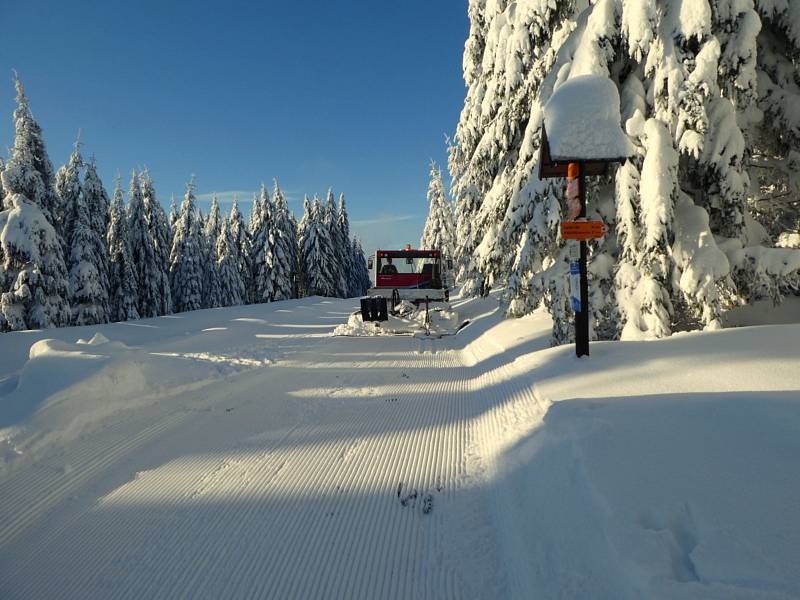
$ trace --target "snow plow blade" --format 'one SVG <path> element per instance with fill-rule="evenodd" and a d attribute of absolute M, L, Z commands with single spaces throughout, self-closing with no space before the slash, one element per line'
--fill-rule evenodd
<path fill-rule="evenodd" d="M 373 297 L 361 298 L 361 316 L 363 322 L 382 322 L 388 320 L 388 311 L 386 298 L 381 296 L 377 296 Z"/>

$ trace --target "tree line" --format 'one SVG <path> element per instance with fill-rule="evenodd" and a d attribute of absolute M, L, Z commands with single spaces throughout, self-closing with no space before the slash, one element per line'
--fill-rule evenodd
<path fill-rule="evenodd" d="M 569 245 L 560 236 L 564 181 L 537 178 L 544 108 L 554 91 L 567 79 L 589 74 L 608 76 L 620 92 L 622 125 L 636 149 L 633 157 L 606 177 L 591 178 L 587 190 L 588 218 L 604 220 L 611 230 L 603 239 L 590 242 L 589 274 L 592 335 L 600 339 L 635 339 L 669 336 L 674 330 L 721 327 L 724 311 L 765 298 L 778 303 L 784 295 L 800 291 L 800 65 L 800 13 L 793 3 L 762 0 L 694 0 L 678 10 L 669 0 L 576 2 L 565 0 L 536 3 L 520 11 L 519 2 L 469 0 L 470 28 L 463 61 L 466 98 L 448 156 L 455 210 L 458 277 L 466 296 L 500 288 L 510 316 L 520 316 L 544 306 L 553 318 L 553 344 L 571 342 L 573 332 L 568 273 Z"/>
<path fill-rule="evenodd" d="M 228 214 L 222 214 L 215 194 L 212 198 L 210 212 L 204 216 L 196 205 L 194 177 L 188 184 L 179 210 L 173 198 L 169 215 L 157 199 L 154 183 L 147 170 L 132 172 L 126 201 L 119 175 L 110 199 L 98 174 L 95 158 L 84 161 L 78 140 L 66 164 L 54 173 L 40 127 L 31 112 L 23 85 L 16 79 L 17 106 L 13 114 L 15 137 L 8 161 L 0 161 L 0 330 L 9 331 L 124 321 L 200 309 L 279 301 L 311 295 L 346 297 L 362 295 L 370 285 L 362 243 L 351 237 L 344 195 L 340 194 L 337 202 L 331 189 L 325 201 L 304 199 L 304 213 L 299 223 L 288 207 L 287 198 L 275 180 L 271 194 L 264 184 L 254 197 L 248 223 L 240 211 L 236 197 Z"/>

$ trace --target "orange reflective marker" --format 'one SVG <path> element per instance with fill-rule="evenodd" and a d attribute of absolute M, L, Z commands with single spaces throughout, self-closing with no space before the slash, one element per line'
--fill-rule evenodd
<path fill-rule="evenodd" d="M 561 237 L 564 239 L 585 240 L 602 238 L 608 231 L 606 224 L 601 220 L 591 221 L 561 221 Z"/>

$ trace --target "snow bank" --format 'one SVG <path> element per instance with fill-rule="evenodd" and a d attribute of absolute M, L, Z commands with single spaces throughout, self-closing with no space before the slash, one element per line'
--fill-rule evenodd
<path fill-rule="evenodd" d="M 381 327 L 372 322 L 366 323 L 362 320 L 360 313 L 354 313 L 348 316 L 347 322 L 336 327 L 331 335 L 338 336 L 346 336 L 363 337 L 381 335 Z"/>
<path fill-rule="evenodd" d="M 621 128 L 620 99 L 615 85 L 608 77 L 596 75 L 581 75 L 568 80 L 555 90 L 545 107 L 545 125 L 550 146 L 551 157 L 555 160 L 580 159 L 616 159 L 631 156 L 634 152 L 634 147 Z"/>
<path fill-rule="evenodd" d="M 297 321 L 296 309 L 326 304 L 318 298 L 220 310 L 212 309 L 157 318 L 102 325 L 10 333 L 0 336 L 0 471 L 36 460 L 75 439 L 106 427 L 126 414 L 150 405 L 169 401 L 179 393 L 199 388 L 241 372 L 266 367 L 274 361 L 275 352 L 271 340 L 305 334 L 320 335 L 322 325 L 316 324 L 307 329 L 303 321 L 291 329 L 283 321 Z M 286 314 L 275 315 L 282 308 Z"/>
<path fill-rule="evenodd" d="M 788 598 L 800 595 L 800 574 L 794 566 L 800 553 L 800 521 L 791 505 L 800 494 L 800 480 L 793 476 L 800 451 L 800 352 L 796 343 L 800 325 L 688 333 L 657 341 L 593 343 L 591 359 L 577 359 L 569 346 L 540 351 L 516 359 L 510 375 L 530 378 L 534 398 L 544 411 L 541 421 L 512 398 L 480 421 L 479 430 L 493 420 L 503 423 L 502 432 L 481 439 L 490 458 L 489 480 L 494 499 L 493 512 L 502 550 L 501 562 L 510 565 L 509 597 L 529 597 L 532 589 L 543 597 L 645 598 Z M 494 343 L 508 346 L 514 330 L 494 328 L 486 332 Z M 545 329 L 543 314 L 538 324 L 534 316 L 527 326 Z"/>
<path fill-rule="evenodd" d="M 430 308 L 428 316 L 429 322 L 426 327 L 425 307 L 415 307 L 409 303 L 403 301 L 398 307 L 397 314 L 390 314 L 387 321 L 378 323 L 374 322 L 363 322 L 360 312 L 349 315 L 347 323 L 337 326 L 331 334 L 335 336 L 344 336 L 367 337 L 383 335 L 408 335 L 440 337 L 444 335 L 452 335 L 457 331 L 462 322 L 457 312 L 439 306 Z"/>

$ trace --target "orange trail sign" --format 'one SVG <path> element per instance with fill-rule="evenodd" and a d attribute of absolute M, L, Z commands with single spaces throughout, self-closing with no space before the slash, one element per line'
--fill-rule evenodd
<path fill-rule="evenodd" d="M 601 238 L 607 233 L 608 229 L 605 223 L 599 220 L 592 221 L 584 220 L 579 221 L 561 221 L 561 237 L 564 239 L 584 240 Z"/>

